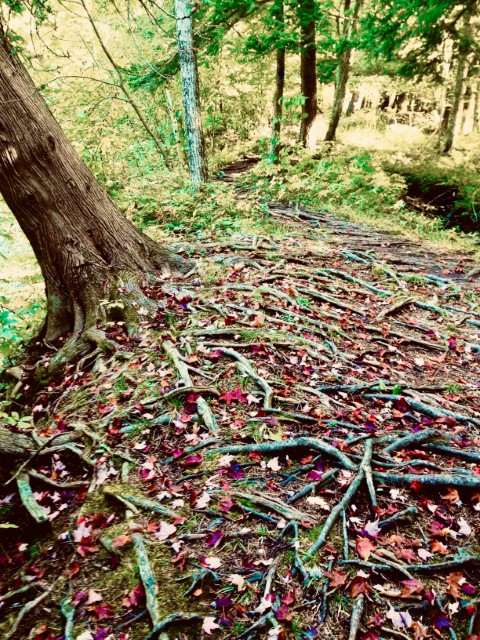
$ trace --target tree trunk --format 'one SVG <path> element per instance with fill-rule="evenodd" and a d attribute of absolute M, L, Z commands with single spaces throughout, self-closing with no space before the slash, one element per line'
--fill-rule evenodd
<path fill-rule="evenodd" d="M 0 191 L 31 244 L 42 271 L 46 286 L 47 314 L 42 336 L 49 342 L 71 335 L 73 341 L 96 342 L 101 332 L 95 329 L 97 323 L 105 319 L 113 308 L 128 321 L 134 323 L 140 305 L 144 306 L 150 301 L 141 293 L 141 287 L 158 271 L 188 270 L 188 263 L 142 234 L 121 214 L 84 164 L 66 137 L 37 90 L 17 54 L 13 54 L 6 39 L 0 38 Z"/>
<path fill-rule="evenodd" d="M 469 92 L 468 101 L 465 109 L 463 126 L 462 129 L 463 135 L 467 135 L 471 134 L 474 129 L 475 105 L 476 105 L 477 97 L 476 93 L 478 89 L 477 86 L 476 81 L 473 81 L 470 87 Z"/>
<path fill-rule="evenodd" d="M 465 12 L 462 32 L 460 38 L 454 88 L 454 92 L 451 111 L 443 145 L 443 153 L 449 153 L 455 141 L 459 128 L 459 115 L 463 115 L 460 108 L 463 104 L 463 96 L 465 85 L 465 79 L 468 62 L 468 56 L 470 52 L 472 44 L 472 25 L 471 27 L 472 7 Z"/>
<path fill-rule="evenodd" d="M 270 153 L 275 162 L 278 160 L 279 156 L 281 129 L 281 121 L 283 109 L 283 100 L 285 80 L 285 61 L 286 53 L 284 45 L 282 41 L 281 44 L 276 50 L 276 83 L 275 92 L 273 100 L 273 110 L 272 133 Z M 272 17 L 276 20 L 274 26 L 282 35 L 284 30 L 284 9 L 283 0 L 275 0 L 275 4 Z"/>
<path fill-rule="evenodd" d="M 343 32 L 341 37 L 340 48 L 340 52 L 338 60 L 337 74 L 333 106 L 329 124 L 324 140 L 331 141 L 335 140 L 336 131 L 342 114 L 347 84 L 350 76 L 352 53 L 352 39 L 356 31 L 356 23 L 361 6 L 361 0 L 357 0 L 349 16 L 351 4 L 350 0 L 345 0 L 343 13 L 344 17 Z"/>
<path fill-rule="evenodd" d="M 442 74 L 442 81 L 439 105 L 439 119 L 438 138 L 437 145 L 441 147 L 441 142 L 446 128 L 443 125 L 446 113 L 447 105 L 447 99 L 449 86 L 449 82 L 451 66 L 453 50 L 453 40 L 449 38 L 444 40 L 443 49 Z"/>
<path fill-rule="evenodd" d="M 298 16 L 300 28 L 300 44 L 301 48 L 300 52 L 301 60 L 300 64 L 301 86 L 301 92 L 305 100 L 302 111 L 302 117 L 300 133 L 300 142 L 304 147 L 311 148 L 315 147 L 315 142 L 312 127 L 316 117 L 317 111 L 317 89 L 316 60 L 316 49 L 315 30 L 316 26 L 315 15 L 315 0 L 299 0 L 298 9 Z"/>
<path fill-rule="evenodd" d="M 190 0 L 175 0 L 175 9 L 178 45 L 182 87 L 185 124 L 189 155 L 189 166 L 192 185 L 196 188 L 207 181 L 208 175 L 204 141 L 201 118 L 199 86 L 196 55 L 194 47 L 192 21 L 192 8 Z"/>
<path fill-rule="evenodd" d="M 473 119 L 473 131 L 480 134 L 480 79 L 477 78 L 474 84 L 475 90 L 475 103 Z"/>

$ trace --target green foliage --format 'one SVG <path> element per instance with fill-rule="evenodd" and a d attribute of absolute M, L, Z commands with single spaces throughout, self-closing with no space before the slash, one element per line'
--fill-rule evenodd
<path fill-rule="evenodd" d="M 15 352 L 21 344 L 32 335 L 32 324 L 36 324 L 34 318 L 41 306 L 40 303 L 32 303 L 29 307 L 13 311 L 4 306 L 9 300 L 4 297 L 0 297 L 0 356 L 7 357 L 12 357 Z"/>
<path fill-rule="evenodd" d="M 33 417 L 30 415 L 22 416 L 14 411 L 9 414 L 4 412 L 0 412 L 0 417 L 2 421 L 6 424 L 14 427 L 18 429 L 24 430 L 30 428 Z"/>

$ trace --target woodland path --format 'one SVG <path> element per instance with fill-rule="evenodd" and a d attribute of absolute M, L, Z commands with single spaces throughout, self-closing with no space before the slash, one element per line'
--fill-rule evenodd
<path fill-rule="evenodd" d="M 348 221 L 331 213 L 317 212 L 304 208 L 293 207 L 280 203 L 269 203 L 268 206 L 273 216 L 291 221 L 297 221 L 303 226 L 308 223 L 312 228 L 312 235 L 328 242 L 342 250 L 355 254 L 358 262 L 364 260 L 369 261 L 373 258 L 391 265 L 407 274 L 425 274 L 440 278 L 446 282 L 460 282 L 469 288 L 471 281 L 465 276 L 474 265 L 473 259 L 467 254 L 460 255 L 446 252 L 441 254 L 427 249 L 419 242 L 386 232 L 380 232 L 368 226 Z M 222 168 L 221 180 L 233 184 L 243 175 L 261 158 L 257 156 L 247 156 Z"/>
<path fill-rule="evenodd" d="M 399 237 L 365 231 L 338 218 L 275 204 L 270 212 L 285 223 L 278 235 L 232 234 L 178 243 L 177 249 L 197 261 L 198 272 L 143 291 L 158 307 L 132 338 L 120 324 L 104 328 L 115 350 L 87 355 L 47 386 L 40 387 L 27 375 L 16 385 L 11 409 L 32 415 L 32 421 L 8 426 L 12 442 L 20 430 L 30 446 L 24 458 L 2 457 L 0 493 L 0 638 L 8 640 L 128 640 L 217 638 L 227 640 L 332 638 L 338 640 L 421 639 L 435 637 L 476 640 L 480 631 L 480 549 L 480 317 L 478 280 L 463 281 L 458 258 L 433 256 Z M 28 371 L 46 368 L 55 354 L 46 350 Z M 231 182 L 245 164 L 224 170 Z"/>

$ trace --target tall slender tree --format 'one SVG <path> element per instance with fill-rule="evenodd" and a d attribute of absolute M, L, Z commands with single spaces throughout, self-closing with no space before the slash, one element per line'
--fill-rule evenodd
<path fill-rule="evenodd" d="M 336 80 L 333 106 L 328 128 L 325 137 L 325 141 L 334 141 L 343 108 L 348 80 L 350 75 L 355 34 L 357 29 L 357 25 L 360 9 L 361 11 L 362 0 L 354 0 L 353 7 L 351 0 L 344 0 L 343 7 L 343 14 L 341 18 L 340 30 L 338 44 L 338 63 L 336 73 Z"/>
<path fill-rule="evenodd" d="M 194 10 L 189 0 L 175 0 L 175 14 L 182 88 L 185 126 L 188 148 L 190 174 L 192 185 L 196 188 L 208 180 L 208 172 L 201 116 L 199 84 L 197 63 L 193 35 L 193 22 L 192 17 Z"/>
<path fill-rule="evenodd" d="M 315 0 L 298 0 L 297 12 L 299 25 L 300 39 L 300 62 L 301 92 L 304 98 L 304 103 L 302 111 L 302 116 L 300 132 L 300 141 L 303 146 L 311 149 L 315 143 L 313 125 L 317 115 L 317 82 L 316 59 L 316 4 Z"/>
<path fill-rule="evenodd" d="M 276 79 L 274 96 L 273 101 L 273 109 L 272 132 L 270 153 L 273 158 L 278 159 L 279 155 L 281 130 L 281 124 L 283 109 L 283 101 L 285 81 L 285 62 L 286 58 L 285 35 L 285 19 L 284 4 L 283 0 L 274 0 L 272 15 L 277 36 L 276 57 Z"/>
<path fill-rule="evenodd" d="M 474 12 L 474 5 L 468 5 L 464 13 L 463 20 L 463 27 L 460 33 L 458 43 L 458 50 L 453 93 L 452 106 L 443 144 L 443 152 L 446 153 L 450 152 L 460 129 L 460 122 L 463 109 L 463 97 L 465 86 L 465 81 L 468 70 L 468 59 L 473 47 L 473 34 L 472 19 Z"/>

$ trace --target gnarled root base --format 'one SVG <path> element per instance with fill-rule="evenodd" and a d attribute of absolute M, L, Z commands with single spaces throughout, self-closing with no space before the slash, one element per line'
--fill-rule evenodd
<path fill-rule="evenodd" d="M 109 282 L 93 281 L 81 291 L 74 288 L 67 298 L 61 298 L 47 285 L 48 300 L 46 321 L 41 336 L 47 345 L 65 340 L 49 364 L 47 371 L 47 376 L 53 376 L 62 372 L 68 364 L 86 356 L 95 348 L 102 352 L 114 352 L 117 348 L 116 343 L 108 338 L 98 327 L 110 322 L 122 322 L 130 336 L 134 334 L 141 321 L 148 317 L 154 317 L 159 308 L 158 302 L 146 296 L 141 289 L 146 285 L 151 286 L 160 283 L 158 274 L 160 261 L 147 266 L 144 271 L 122 271 L 114 275 Z M 192 269 L 193 264 L 174 254 L 170 254 L 169 261 L 163 263 L 161 270 L 162 275 L 176 273 L 184 274 Z"/>

